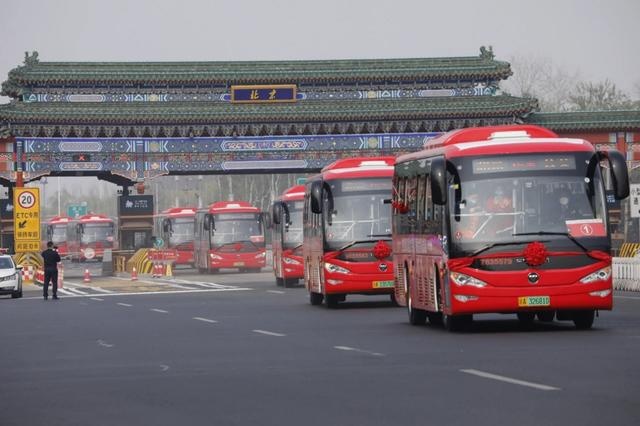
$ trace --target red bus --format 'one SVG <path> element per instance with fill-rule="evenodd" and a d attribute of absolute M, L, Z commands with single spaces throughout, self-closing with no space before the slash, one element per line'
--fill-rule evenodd
<path fill-rule="evenodd" d="M 46 243 L 51 240 L 58 248 L 58 252 L 61 257 L 66 257 L 69 252 L 67 242 L 67 226 L 71 218 L 66 216 L 54 216 L 45 223 L 45 240 L 43 245 L 43 249 L 46 248 Z"/>
<path fill-rule="evenodd" d="M 159 229 L 158 235 L 162 238 L 165 244 L 164 250 L 170 253 L 175 265 L 194 265 L 194 222 L 196 211 L 196 207 L 174 207 L 165 210 L 159 214 L 156 218 L 157 229 Z"/>
<path fill-rule="evenodd" d="M 393 296 L 393 265 L 391 257 L 391 207 L 387 201 L 391 194 L 394 157 L 359 157 L 339 160 L 323 168 L 319 174 L 310 178 L 306 184 L 303 218 L 303 238 L 304 276 L 305 286 L 309 292 L 309 300 L 312 305 L 320 305 L 324 299 L 328 308 L 336 307 L 338 303 L 345 300 L 347 294 L 385 294 Z"/>
<path fill-rule="evenodd" d="M 474 313 L 515 313 L 523 325 L 530 326 L 536 318 L 541 321 L 572 320 L 578 329 L 592 328 L 595 310 L 612 310 L 611 246 L 605 188 L 612 191 L 616 199 L 626 198 L 630 192 L 625 158 L 618 151 L 596 151 L 591 143 L 585 140 L 560 138 L 550 130 L 535 126 L 516 125 L 464 129 L 452 131 L 427 142 L 424 150 L 398 157 L 395 165 L 393 205 L 393 250 L 396 300 L 407 308 L 410 324 L 441 323 L 450 331 L 470 327 Z"/>
<path fill-rule="evenodd" d="M 272 205 L 272 240 L 273 268 L 277 285 L 287 287 L 297 284 L 299 280 L 304 277 L 302 246 L 303 239 L 302 216 L 304 201 L 305 185 L 297 185 L 287 189 Z"/>
<path fill-rule="evenodd" d="M 194 257 L 195 266 L 202 272 L 216 272 L 223 268 L 237 268 L 242 272 L 250 271 L 259 272 L 265 265 L 266 254 L 265 249 L 265 231 L 262 212 L 247 202 L 241 201 L 224 201 L 213 203 L 207 208 L 197 210 L 195 218 Z"/>
<path fill-rule="evenodd" d="M 72 261 L 89 261 L 93 260 L 102 261 L 104 253 L 104 249 L 116 249 L 115 227 L 114 220 L 105 215 L 92 213 L 70 220 L 67 224 L 67 237 L 68 255 Z"/>

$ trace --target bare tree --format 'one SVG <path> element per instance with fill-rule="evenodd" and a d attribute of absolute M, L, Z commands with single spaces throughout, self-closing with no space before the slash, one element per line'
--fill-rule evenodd
<path fill-rule="evenodd" d="M 517 96 L 532 98 L 537 98 L 541 110 L 547 112 L 554 112 L 565 111 L 569 109 L 569 96 L 579 78 L 578 72 L 570 73 L 554 65 L 550 58 L 544 57 L 513 56 L 509 59 L 514 74 L 506 81 L 501 83 L 502 89 L 507 93 Z"/>
<path fill-rule="evenodd" d="M 614 83 L 607 79 L 600 82 L 579 82 L 569 97 L 570 105 L 570 110 L 581 111 L 614 110 L 630 109 L 634 106 L 629 96 L 618 89 Z"/>

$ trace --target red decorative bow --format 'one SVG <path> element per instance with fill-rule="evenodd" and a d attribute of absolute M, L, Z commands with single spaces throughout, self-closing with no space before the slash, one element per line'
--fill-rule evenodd
<path fill-rule="evenodd" d="M 543 264 L 547 259 L 548 255 L 546 247 L 543 243 L 537 242 L 533 242 L 528 244 L 524 250 L 523 255 L 527 264 L 530 266 L 539 266 Z"/>
<path fill-rule="evenodd" d="M 390 256 L 391 254 L 391 249 L 386 243 L 382 241 L 378 241 L 374 247 L 373 250 L 373 254 L 378 260 L 382 260 Z"/>

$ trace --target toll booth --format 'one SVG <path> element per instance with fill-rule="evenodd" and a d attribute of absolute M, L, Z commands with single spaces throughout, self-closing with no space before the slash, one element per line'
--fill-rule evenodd
<path fill-rule="evenodd" d="M 154 207 L 152 195 L 123 195 L 119 197 L 118 210 L 118 236 L 120 253 L 128 258 L 141 248 L 148 248 L 152 246 L 152 241 L 154 222 Z"/>

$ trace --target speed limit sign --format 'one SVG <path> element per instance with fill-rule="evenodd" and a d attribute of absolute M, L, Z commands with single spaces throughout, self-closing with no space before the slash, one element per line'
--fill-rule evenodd
<path fill-rule="evenodd" d="M 28 190 L 21 192 L 18 197 L 18 204 L 21 208 L 26 209 L 31 209 L 36 203 L 37 199 L 36 195 L 32 192 Z"/>

